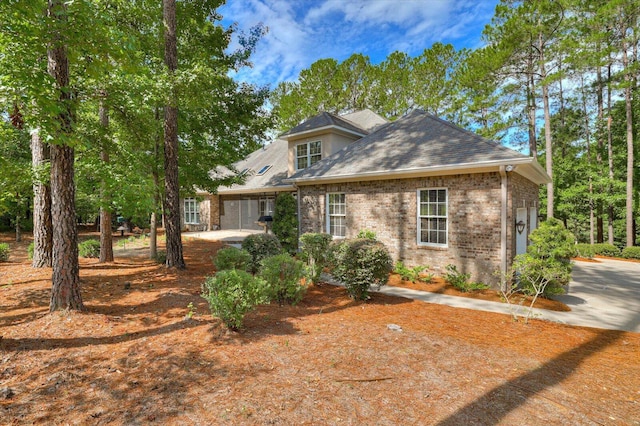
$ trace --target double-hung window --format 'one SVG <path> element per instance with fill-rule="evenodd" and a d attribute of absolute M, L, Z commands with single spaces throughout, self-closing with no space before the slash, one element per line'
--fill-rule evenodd
<path fill-rule="evenodd" d="M 418 190 L 418 244 L 422 245 L 441 246 L 447 246 L 448 236 L 448 198 L 447 189 L 440 188 L 434 189 L 424 189 Z"/>
<path fill-rule="evenodd" d="M 327 232 L 334 237 L 346 237 L 346 195 L 343 193 L 329 193 L 327 196 Z"/>
<path fill-rule="evenodd" d="M 296 169 L 299 170 L 306 168 L 312 165 L 321 160 L 321 141 L 315 141 L 313 142 L 304 143 L 296 145 Z"/>
<path fill-rule="evenodd" d="M 274 207 L 274 203 L 275 201 L 274 197 L 263 197 L 259 199 L 259 215 L 262 216 L 273 216 Z"/>
<path fill-rule="evenodd" d="M 184 201 L 184 224 L 200 224 L 200 218 L 199 203 L 196 199 L 192 198 L 185 198 Z"/>

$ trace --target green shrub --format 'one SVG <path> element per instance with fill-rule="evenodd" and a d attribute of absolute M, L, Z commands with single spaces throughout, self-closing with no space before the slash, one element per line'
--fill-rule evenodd
<path fill-rule="evenodd" d="M 10 253 L 9 243 L 0 243 L 0 262 L 4 262 L 8 261 Z"/>
<path fill-rule="evenodd" d="M 368 239 L 343 240 L 333 251 L 334 259 L 334 267 L 333 272 L 334 276 L 345 284 L 348 294 L 355 300 L 367 300 L 370 286 L 375 285 L 379 288 L 387 283 L 389 275 L 392 269 L 392 260 L 385 246 L 380 242 Z"/>
<path fill-rule="evenodd" d="M 429 269 L 429 265 L 421 265 L 410 268 L 404 265 L 403 261 L 397 261 L 394 267 L 395 272 L 400 275 L 401 279 L 405 281 L 409 281 L 414 283 L 418 281 L 429 282 L 432 280 L 432 275 L 423 276 L 421 275 L 425 270 Z"/>
<path fill-rule="evenodd" d="M 154 260 L 159 264 L 166 264 L 166 256 L 167 258 L 166 250 L 157 250 Z"/>
<path fill-rule="evenodd" d="M 208 301 L 212 314 L 218 317 L 232 330 L 238 330 L 242 328 L 245 314 L 254 309 L 256 305 L 269 301 L 265 295 L 265 283 L 261 278 L 255 277 L 245 271 L 232 269 L 217 272 L 215 276 L 207 278 L 203 286 L 202 297 Z"/>
<path fill-rule="evenodd" d="M 584 258 L 590 259 L 594 257 L 595 253 L 594 247 L 590 244 L 576 244 L 577 257 L 578 256 Z"/>
<path fill-rule="evenodd" d="M 621 255 L 623 258 L 632 259 L 640 259 L 640 246 L 635 246 L 631 247 L 625 247 L 622 251 Z"/>
<path fill-rule="evenodd" d="M 31 260 L 33 259 L 35 247 L 35 243 L 33 241 L 28 245 L 27 249 L 28 259 Z"/>
<path fill-rule="evenodd" d="M 327 262 L 329 253 L 329 246 L 332 240 L 332 236 L 324 233 L 305 233 L 300 238 L 302 254 L 302 258 L 307 263 L 309 271 L 309 277 L 312 283 L 317 283 L 319 280 L 323 269 Z"/>
<path fill-rule="evenodd" d="M 251 255 L 247 251 L 231 246 L 219 249 L 213 261 L 217 271 L 232 269 L 247 270 L 247 268 L 252 259 Z"/>
<path fill-rule="evenodd" d="M 596 255 L 608 256 L 613 257 L 617 257 L 621 255 L 621 252 L 619 248 L 611 244 L 605 243 L 599 243 L 592 246 Z"/>
<path fill-rule="evenodd" d="M 527 249 L 527 253 L 516 256 L 513 267 L 520 287 L 525 294 L 547 297 L 565 292 L 565 287 L 571 279 L 572 264 L 570 258 L 576 255 L 575 238 L 571 232 L 566 230 L 562 222 L 554 218 L 550 218 L 540 224 L 539 228 L 533 231 L 530 235 L 532 243 Z"/>
<path fill-rule="evenodd" d="M 304 296 L 307 288 L 299 283 L 304 276 L 304 263 L 295 259 L 285 253 L 277 255 L 265 258 L 262 262 L 258 276 L 266 282 L 266 294 L 270 301 L 276 301 L 282 306 L 285 302 L 295 306 Z"/>
<path fill-rule="evenodd" d="M 260 267 L 260 262 L 267 257 L 282 253 L 282 247 L 277 237 L 272 234 L 261 233 L 247 236 L 242 243 L 242 248 L 250 254 L 251 258 L 248 264 L 248 270 L 253 274 L 257 273 Z"/>
<path fill-rule="evenodd" d="M 444 275 L 444 279 L 460 291 L 467 292 L 471 290 L 469 282 L 471 275 L 470 273 L 463 273 L 459 271 L 456 266 L 452 264 L 449 264 L 445 266 L 446 272 Z"/>
<path fill-rule="evenodd" d="M 79 256 L 86 258 L 95 258 L 99 257 L 100 253 L 100 241 L 93 239 L 89 239 L 91 240 L 86 240 L 78 244 Z"/>
<path fill-rule="evenodd" d="M 275 200 L 273 218 L 273 223 L 272 228 L 273 232 L 278 238 L 283 248 L 291 254 L 296 254 L 298 247 L 298 230 L 297 207 L 297 202 L 294 196 L 290 193 L 285 192 L 278 195 Z"/>
<path fill-rule="evenodd" d="M 365 229 L 359 231 L 356 238 L 358 239 L 362 239 L 377 240 L 377 237 L 375 232 L 371 230 Z"/>

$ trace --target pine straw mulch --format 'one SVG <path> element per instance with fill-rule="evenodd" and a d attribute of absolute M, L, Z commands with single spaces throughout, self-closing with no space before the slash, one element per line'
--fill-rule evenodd
<path fill-rule="evenodd" d="M 48 313 L 51 270 L 32 270 L 26 258 L 26 244 L 12 244 L 11 262 L 0 264 L 0 424 L 88 424 L 93 425 L 192 424 L 203 425 L 268 424 L 348 424 L 357 425 L 438 424 L 442 425 L 507 424 L 638 425 L 640 414 L 640 334 L 575 327 L 534 320 L 527 324 L 512 321 L 511 316 L 449 307 L 376 294 L 366 303 L 350 301 L 343 289 L 324 284 L 312 287 L 298 307 L 262 306 L 246 317 L 246 329 L 240 333 L 230 332 L 210 314 L 204 300 L 199 297 L 201 284 L 213 271 L 210 258 L 220 245 L 207 241 L 185 241 L 186 271 L 168 270 L 145 259 L 143 248 L 131 257 L 118 257 L 114 263 L 101 265 L 91 259 L 81 259 L 82 292 L 86 313 Z M 187 318 L 189 302 L 195 307 L 195 316 Z M 402 332 L 387 328 L 391 323 L 402 327 Z"/>

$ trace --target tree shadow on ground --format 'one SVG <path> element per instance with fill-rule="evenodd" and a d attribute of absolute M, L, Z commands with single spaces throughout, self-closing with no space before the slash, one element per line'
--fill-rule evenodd
<path fill-rule="evenodd" d="M 498 424 L 510 413 L 544 390 L 559 384 L 573 374 L 585 360 L 596 353 L 613 344 L 626 333 L 622 331 L 603 330 L 591 339 L 581 345 L 561 354 L 532 371 L 511 380 L 491 390 L 438 423 L 438 426 L 456 426 L 464 424 Z M 520 398 L 512 398 L 513 393 L 519 394 Z M 487 423 L 487 419 L 493 419 L 493 423 Z"/>

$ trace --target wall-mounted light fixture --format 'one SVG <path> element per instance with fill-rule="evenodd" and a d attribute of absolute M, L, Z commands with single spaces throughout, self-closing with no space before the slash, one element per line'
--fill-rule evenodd
<path fill-rule="evenodd" d="M 518 234 L 522 234 L 525 228 L 526 224 L 521 220 L 516 223 L 516 229 L 518 233 Z"/>

